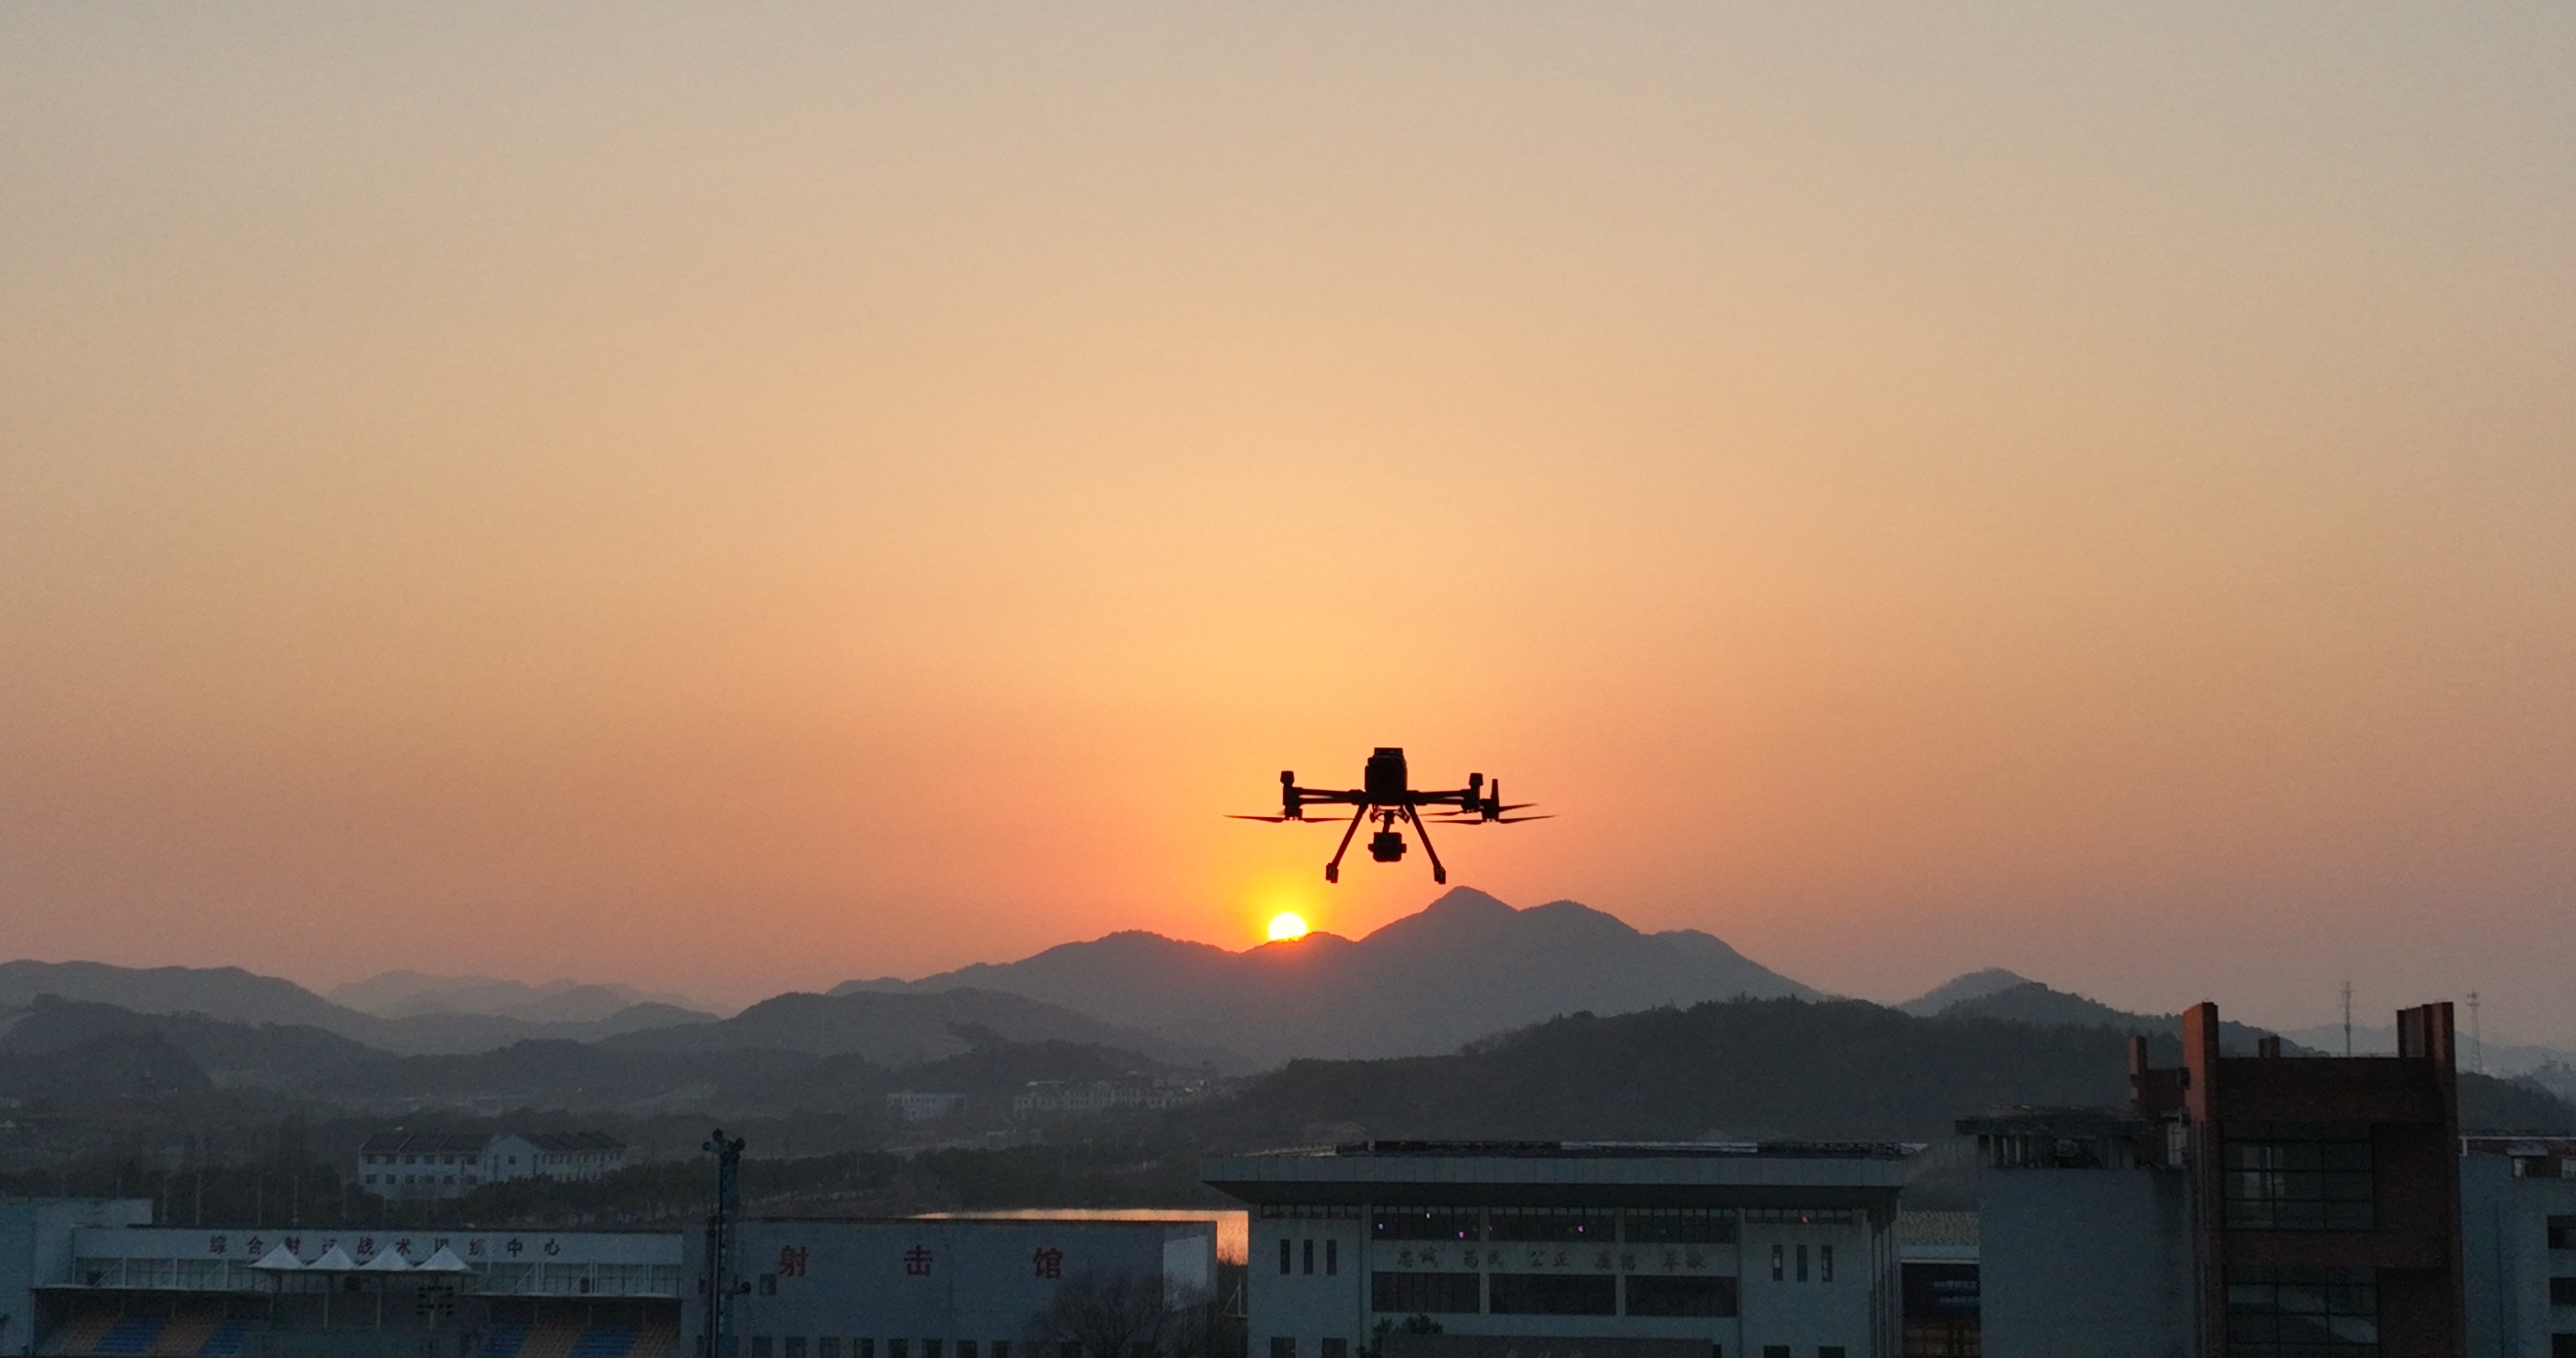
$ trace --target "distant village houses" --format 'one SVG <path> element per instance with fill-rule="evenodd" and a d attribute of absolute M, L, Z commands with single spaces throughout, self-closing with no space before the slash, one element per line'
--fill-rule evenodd
<path fill-rule="evenodd" d="M 1113 1111 L 1180 1107 L 1205 1102 L 1214 1090 L 1211 1082 L 1201 1080 L 1157 1081 L 1151 1083 L 1099 1081 L 1086 1082 L 1032 1081 L 1012 1101 L 1014 1116 L 1091 1116 Z"/>
<path fill-rule="evenodd" d="M 389 1198 L 453 1198 L 488 1184 L 530 1179 L 589 1180 L 623 1168 L 629 1163 L 629 1147 L 616 1138 L 597 1132 L 506 1134 L 414 1134 L 397 1131 L 372 1135 L 361 1147 L 357 1177 L 363 1190 Z"/>

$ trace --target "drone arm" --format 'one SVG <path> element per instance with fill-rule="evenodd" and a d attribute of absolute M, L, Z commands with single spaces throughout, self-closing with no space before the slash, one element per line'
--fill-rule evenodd
<path fill-rule="evenodd" d="M 1359 825 L 1367 816 L 1369 809 L 1366 803 L 1362 802 L 1346 829 L 1331 860 L 1326 865 L 1325 878 L 1328 883 L 1337 883 L 1340 863 Z"/>
<path fill-rule="evenodd" d="M 1445 885 L 1447 879 L 1445 869 L 1428 834 L 1427 825 L 1413 809 L 1408 807 L 1404 813 L 1407 820 L 1411 822 L 1420 836 L 1423 847 L 1433 866 L 1435 884 Z"/>

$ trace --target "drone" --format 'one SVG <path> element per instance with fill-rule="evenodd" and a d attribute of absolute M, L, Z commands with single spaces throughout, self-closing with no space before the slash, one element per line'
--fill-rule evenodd
<path fill-rule="evenodd" d="M 1446 791 L 1411 790 L 1404 751 L 1395 747 L 1378 747 L 1365 763 L 1363 787 L 1352 791 L 1299 787 L 1293 770 L 1280 773 L 1282 815 L 1230 814 L 1230 818 L 1276 823 L 1309 823 L 1304 811 L 1311 805 L 1352 806 L 1356 808 L 1324 873 L 1327 883 L 1338 883 L 1340 863 L 1361 823 L 1374 817 L 1379 827 L 1368 844 L 1371 859 L 1381 863 L 1400 862 L 1407 849 L 1406 840 L 1395 828 L 1400 821 L 1414 827 L 1431 862 L 1435 883 L 1446 884 L 1447 874 L 1432 843 L 1420 807 L 1449 808 L 1433 818 L 1443 823 L 1514 823 L 1551 817 L 1507 815 L 1536 804 L 1503 804 L 1497 778 L 1489 784 L 1482 773 L 1471 773 L 1466 788 Z"/>

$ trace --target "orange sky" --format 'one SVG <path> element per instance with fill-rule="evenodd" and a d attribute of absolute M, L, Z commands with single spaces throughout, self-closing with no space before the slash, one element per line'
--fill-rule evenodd
<path fill-rule="evenodd" d="M 1219 820 L 1274 804 L 1276 770 L 1348 780 L 1371 745 L 1404 744 L 1425 780 L 1495 773 L 1563 818 L 1444 837 L 1457 877 L 1524 905 L 1570 895 L 1648 927 L 1701 927 L 1813 985 L 1889 1000 L 1991 964 L 2142 1009 L 2212 998 L 2251 1019 L 2321 1021 L 2349 976 L 2367 1013 L 2480 989 L 2490 1030 L 2576 1040 L 2563 977 L 2576 945 L 2576 382 L 2576 12 L 2548 2 L 2392 13 L 2339 6 L 1304 5 L 1224 12 L 948 6 L 9 6 L 0 27 L 0 955 L 246 965 L 323 986 L 389 967 L 628 980 L 723 1000 L 1012 956 L 1124 926 L 1245 945 L 1277 907 L 1358 934 L 1433 894 L 1420 860 L 1317 881 L 1329 834 Z"/>

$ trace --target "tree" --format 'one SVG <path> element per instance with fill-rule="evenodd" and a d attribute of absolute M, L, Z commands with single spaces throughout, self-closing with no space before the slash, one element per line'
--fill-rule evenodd
<path fill-rule="evenodd" d="M 1031 1330 L 1041 1349 L 1031 1358 L 1056 1358 L 1063 1345 L 1079 1344 L 1082 1358 L 1205 1358 L 1208 1348 L 1209 1309 L 1206 1296 L 1193 1288 L 1170 1294 L 1159 1274 L 1125 1273 L 1084 1274 L 1069 1278 L 1059 1286 L 1051 1303 L 1032 1318 Z"/>

